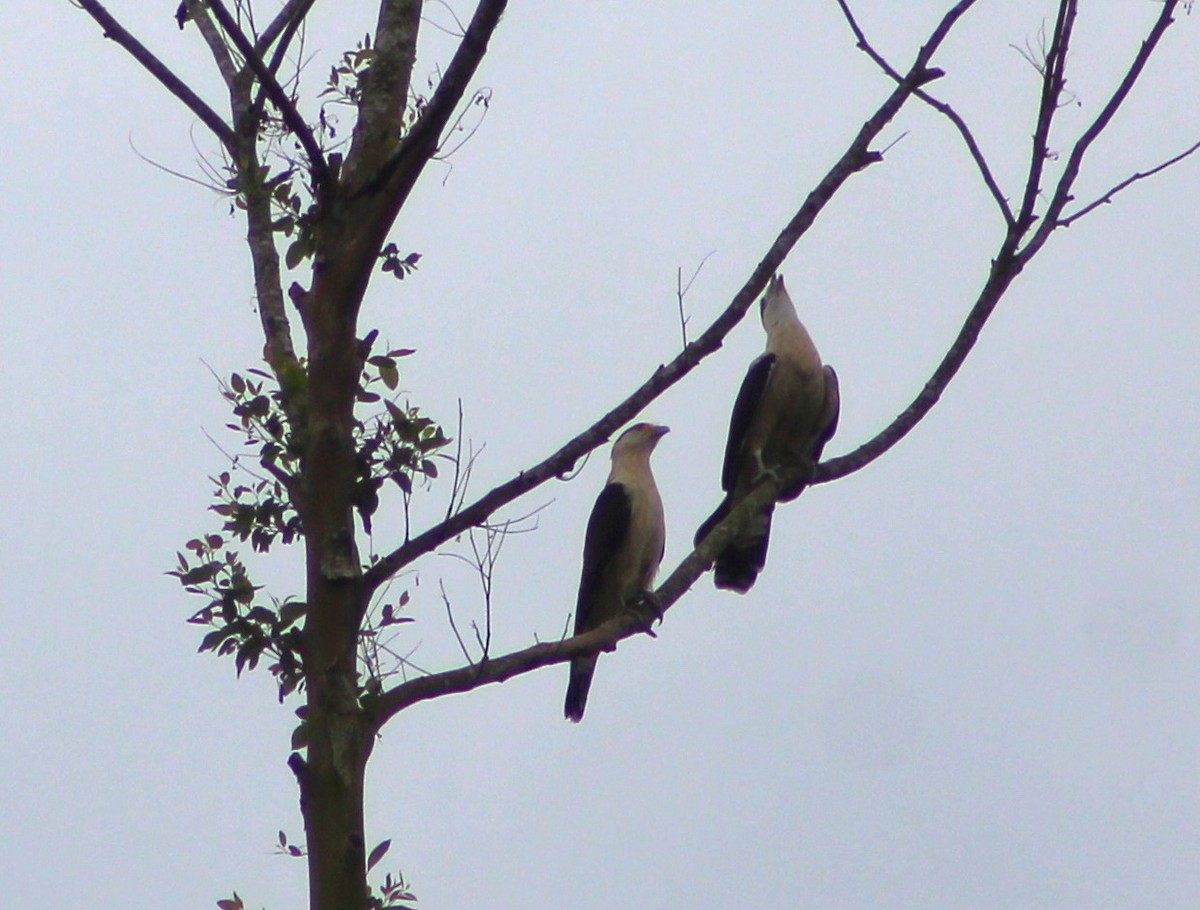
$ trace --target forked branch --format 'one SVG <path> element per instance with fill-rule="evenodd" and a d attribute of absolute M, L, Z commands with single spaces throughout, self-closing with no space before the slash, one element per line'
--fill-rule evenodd
<path fill-rule="evenodd" d="M 807 231 L 829 200 L 853 174 L 882 159 L 880 154 L 869 146 L 916 90 L 942 74 L 928 63 L 957 20 L 972 6 L 975 0 L 961 0 L 943 18 L 918 53 L 908 73 L 862 128 L 836 163 L 814 189 L 776 239 L 740 291 L 704 333 L 667 364 L 661 366 L 636 391 L 545 460 L 495 488 L 451 518 L 408 540 L 369 568 L 365 576 L 367 590 L 374 590 L 405 565 L 487 518 L 498 509 L 549 480 L 566 474 L 579 459 L 600 445 L 652 401 L 688 374 L 699 362 L 722 346 L 724 338 L 738 324 L 800 237 Z"/>
<path fill-rule="evenodd" d="M 181 101 L 208 127 L 231 154 L 236 154 L 236 137 L 232 128 L 205 102 L 181 80 L 160 60 L 117 21 L 98 0 L 73 0 L 77 5 L 86 12 L 102 27 L 104 36 L 114 41 L 124 49 L 173 95 Z"/>
<path fill-rule="evenodd" d="M 837 479 L 858 470 L 885 453 L 917 425 L 935 405 L 972 350 L 986 322 L 1009 286 L 1046 242 L 1052 232 L 1095 208 L 1135 181 L 1159 172 L 1193 153 L 1200 143 L 1153 170 L 1126 180 L 1100 199 L 1064 221 L 1061 216 L 1090 143 L 1106 128 L 1136 82 L 1170 22 L 1178 0 L 1168 0 L 1117 89 L 1097 117 L 1074 146 L 1046 212 L 1033 236 L 1022 248 L 1021 244 L 1035 223 L 1034 204 L 1040 194 L 1045 162 L 1050 158 L 1049 135 L 1065 80 L 1065 60 L 1069 49 L 1076 4 L 1075 0 L 1061 0 L 1054 34 L 1049 47 L 1045 66 L 1040 69 L 1043 82 L 1032 151 L 1019 215 L 1010 225 L 994 258 L 985 283 L 952 345 L 918 395 L 884 430 L 852 452 L 818 465 L 812 482 L 817 483 Z"/>

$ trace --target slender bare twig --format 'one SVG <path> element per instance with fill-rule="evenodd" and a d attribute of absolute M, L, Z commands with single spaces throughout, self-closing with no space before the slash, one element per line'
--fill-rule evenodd
<path fill-rule="evenodd" d="M 468 664 L 472 666 L 476 663 L 471 656 L 459 631 L 453 613 L 453 609 L 445 589 L 444 581 L 439 580 L 439 585 L 443 602 L 445 606 L 448 620 L 461 651 Z"/>
<path fill-rule="evenodd" d="M 457 14 L 450 5 L 443 0 L 431 0 L 444 8 L 449 14 L 456 24 L 457 31 L 448 28 L 437 22 L 430 16 L 422 15 L 422 21 L 441 32 L 450 36 L 460 38 L 465 34 L 466 28 Z"/>
<path fill-rule="evenodd" d="M 243 31 L 225 8 L 221 0 L 206 0 L 207 5 L 259 81 L 278 111 L 288 129 L 302 145 L 308 158 L 319 195 L 331 191 L 329 166 L 322 149 L 313 132 L 275 76 L 268 68 Z"/>
<path fill-rule="evenodd" d="M 476 90 L 469 105 L 456 116 L 454 121 L 445 132 L 446 137 L 431 156 L 431 160 L 446 161 L 461 149 L 465 144 L 471 140 L 480 128 L 490 109 L 492 91 L 489 87 Z M 463 122 L 472 108 L 482 108 L 482 112 L 474 123 L 469 127 L 464 127 Z M 445 144 L 451 134 L 460 131 L 466 132 L 464 137 L 447 150 Z"/>
<path fill-rule="evenodd" d="M 919 90 L 915 93 L 918 98 L 950 120 L 959 133 L 986 186 L 1000 210 L 1007 224 L 1013 224 L 1014 217 L 1007 199 L 1000 188 L 978 143 L 966 122 L 951 105 L 933 96 L 924 90 Z M 836 0 L 856 39 L 856 46 L 870 57 L 886 75 L 898 82 L 902 77 L 872 45 L 854 16 L 846 0 Z"/>
<path fill-rule="evenodd" d="M 1071 200 L 1070 191 L 1088 146 L 1111 121 L 1143 70 L 1148 59 L 1171 21 L 1177 0 L 1168 0 L 1118 88 L 1095 120 L 1076 143 L 1045 214 L 1034 236 L 1020 246 L 1035 221 L 1032 208 L 1040 189 L 1051 121 L 1058 106 L 1054 101 L 1065 77 L 1064 60 L 1069 46 L 1074 0 L 1062 0 L 1046 66 L 1042 70 L 1043 86 L 1035 135 L 1040 137 L 1033 145 L 1021 212 L 1010 226 L 991 265 L 988 277 L 953 344 L 913 402 L 879 434 L 849 454 L 825 462 L 814 471 L 813 484 L 837 479 L 864 467 L 887 451 L 912 430 L 937 402 L 965 360 L 1000 298 L 1061 222 L 1062 208 Z"/>
<path fill-rule="evenodd" d="M 1014 231 L 1024 234 L 1033 225 L 1035 218 L 1034 208 L 1042 185 L 1042 175 L 1049 151 L 1048 138 L 1065 80 L 1065 63 L 1070 44 L 1077 7 L 1076 0 L 1061 0 L 1053 33 L 1042 73 L 1042 90 L 1032 144 L 1029 169 L 1021 205 L 1010 233 Z"/>
<path fill-rule="evenodd" d="M 653 607 L 644 604 L 642 610 L 630 610 L 591 631 L 568 638 L 539 644 L 489 660 L 407 681 L 385 691 L 367 706 L 371 728 L 376 732 L 394 715 L 416 703 L 449 694 L 466 692 L 488 684 L 501 682 L 541 667 L 564 662 L 578 655 L 613 649 L 618 642 L 637 634 L 652 634 L 651 623 L 658 615 L 665 614 L 710 566 L 715 556 L 767 503 L 778 497 L 780 490 L 809 474 L 811 465 L 782 471 L 778 477 L 768 477 L 734 508 L 722 523 L 684 559 L 652 595 Z"/>
<path fill-rule="evenodd" d="M 201 99 L 160 60 L 133 36 L 96 0 L 75 0 L 78 6 L 90 15 L 104 29 L 104 37 L 114 41 L 124 49 L 172 94 L 187 106 L 216 136 L 232 155 L 236 153 L 236 136 L 232 128 L 206 103 Z"/>
<path fill-rule="evenodd" d="M 1184 151 L 1165 161 L 1147 171 L 1137 172 L 1114 186 L 1100 197 L 1082 207 L 1077 211 L 1068 216 L 1060 218 L 1057 222 L 1057 226 L 1065 228 L 1102 205 L 1110 204 L 1115 196 L 1130 186 L 1137 182 L 1155 175 L 1186 159 L 1200 149 L 1200 142 L 1197 142 Z"/>
<path fill-rule="evenodd" d="M 204 170 L 205 175 L 210 179 L 202 180 L 172 169 L 150 158 L 139 150 L 134 143 L 131 134 L 127 139 L 128 144 L 136 156 L 152 167 L 172 176 L 183 180 L 224 196 L 231 196 L 235 193 L 225 185 L 214 178 L 211 170 Z"/>
<path fill-rule="evenodd" d="M 706 263 L 717 251 L 713 250 L 704 256 L 694 270 L 686 285 L 682 281 L 682 268 L 677 266 L 677 301 L 683 347 L 686 349 L 688 344 L 687 329 L 688 319 L 685 314 L 685 297 Z"/>
<path fill-rule="evenodd" d="M 1122 80 L 1100 112 L 1075 143 L 1060 177 L 1040 227 L 1019 252 L 1019 257 L 1025 262 L 1036 253 L 1058 226 L 1064 208 L 1072 199 L 1071 193 L 1085 156 L 1092 143 L 1109 124 L 1126 99 L 1143 72 L 1147 63 L 1172 21 L 1179 0 L 1164 0 L 1163 7 Z M 1063 0 L 1064 4 L 1075 5 L 1071 0 Z"/>
<path fill-rule="evenodd" d="M 255 45 L 256 53 L 261 57 L 277 39 L 282 39 L 280 43 L 285 49 L 287 44 L 314 4 L 316 0 L 288 0 L 258 38 Z"/>
<path fill-rule="evenodd" d="M 725 337 L 740 321 L 790 251 L 834 195 L 853 174 L 882 159 L 879 153 L 870 149 L 870 144 L 919 87 L 941 76 L 941 71 L 929 67 L 930 60 L 957 20 L 974 4 L 975 0 L 960 0 L 942 19 L 918 52 L 909 72 L 860 130 L 838 161 L 811 192 L 789 223 L 785 226 L 735 298 L 701 336 L 667 364 L 659 366 L 637 390 L 546 459 L 494 489 L 447 520 L 410 539 L 376 562 L 363 575 L 368 592 L 408 563 L 482 521 L 503 506 L 545 482 L 568 473 L 579 459 L 600 445 L 643 408 L 694 369 L 700 361 L 721 347 Z"/>

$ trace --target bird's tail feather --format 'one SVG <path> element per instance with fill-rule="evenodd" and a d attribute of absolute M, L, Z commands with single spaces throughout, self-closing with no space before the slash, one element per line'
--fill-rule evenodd
<path fill-rule="evenodd" d="M 772 504 L 751 526 L 740 538 L 731 542 L 716 558 L 714 568 L 714 582 L 716 587 L 744 594 L 750 590 L 765 565 L 769 542 L 771 521 L 774 508 Z"/>
<path fill-rule="evenodd" d="M 696 533 L 693 540 L 693 545 L 698 546 L 707 535 L 711 532 L 713 528 L 729 514 L 731 506 L 730 497 L 726 496 L 719 505 L 712 515 L 701 524 Z"/>
<path fill-rule="evenodd" d="M 588 695 L 597 660 L 596 655 L 578 658 L 571 662 L 569 681 L 564 706 L 564 717 L 573 722 L 577 723 L 582 719 L 585 709 Z"/>

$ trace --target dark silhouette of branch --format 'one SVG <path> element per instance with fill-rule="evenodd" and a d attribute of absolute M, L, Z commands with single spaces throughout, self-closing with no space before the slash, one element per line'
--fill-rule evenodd
<path fill-rule="evenodd" d="M 481 0 L 464 35 L 431 100 L 395 151 L 367 181 L 362 193 L 376 193 L 393 184 L 410 187 L 440 144 L 442 132 L 465 93 L 487 49 L 492 36 L 507 5 L 507 0 Z"/>
<path fill-rule="evenodd" d="M 234 153 L 236 146 L 236 137 L 232 128 L 205 102 L 147 48 L 124 28 L 98 0 L 75 0 L 78 6 L 86 12 L 102 27 L 104 36 L 122 47 L 172 94 L 182 102 L 209 128 L 230 152 Z"/>
<path fill-rule="evenodd" d="M 1032 208 L 1041 190 L 1043 166 L 1049 155 L 1048 136 L 1065 76 L 1065 62 L 1074 15 L 1075 0 L 1062 0 L 1045 67 L 1041 68 L 1043 84 L 1035 136 L 1020 214 L 1009 225 L 984 285 L 953 344 L 913 402 L 880 433 L 849 454 L 823 462 L 814 473 L 813 484 L 841 478 L 866 466 L 901 440 L 933 408 L 969 354 L 983 328 L 1004 293 L 1057 227 L 1065 226 L 1061 219 L 1062 208 L 1071 200 L 1070 191 L 1088 147 L 1110 122 L 1143 70 L 1146 63 L 1172 19 L 1177 0 L 1168 0 L 1117 89 L 1095 120 L 1076 143 L 1038 230 L 1022 249 L 1020 245 L 1035 222 Z M 1136 175 L 1114 189 L 1109 195 L 1146 176 L 1156 173 L 1194 152 L 1200 144 L 1144 175 Z M 1102 198 L 1068 220 L 1073 220 L 1103 202 Z"/>
<path fill-rule="evenodd" d="M 243 31 L 225 8 L 222 0 L 206 0 L 207 5 L 220 25 L 233 42 L 279 112 L 288 129 L 306 151 L 319 196 L 321 191 L 329 189 L 330 176 L 328 163 L 319 142 L 287 93 L 266 65 Z"/>
<path fill-rule="evenodd" d="M 814 484 L 838 479 L 859 470 L 885 453 L 909 433 L 935 405 L 972 350 L 986 322 L 1011 283 L 1023 269 L 1024 263 L 1015 254 L 1016 237 L 1006 237 L 1001 250 L 994 260 L 987 280 L 951 347 L 913 402 L 882 431 L 870 440 L 846 455 L 827 460 L 817 467 L 813 480 Z"/>
<path fill-rule="evenodd" d="M 1165 0 L 1163 7 L 1122 80 L 1101 111 L 1073 146 L 1040 226 L 1019 254 L 1020 258 L 1026 261 L 1036 254 L 1059 224 L 1063 210 L 1072 199 L 1071 193 L 1085 156 L 1092 143 L 1108 126 L 1140 77 L 1147 63 L 1167 29 L 1174 21 L 1174 14 L 1179 0 Z M 1074 8 L 1074 0 L 1063 0 L 1063 5 Z"/>
<path fill-rule="evenodd" d="M 1009 203 L 999 186 L 984 155 L 968 125 L 952 106 L 921 89 L 915 93 L 918 98 L 950 120 L 958 131 L 979 171 L 982 178 L 1007 223 L 1011 224 L 1014 219 Z M 870 57 L 887 76 L 898 82 L 903 78 L 873 46 L 858 23 L 846 0 L 837 0 L 843 14 L 856 39 L 856 46 Z"/>
<path fill-rule="evenodd" d="M 278 61 L 282 56 L 296 31 L 315 3 L 315 0 L 289 0 L 261 34 L 255 44 L 255 51 L 258 56 L 263 56 L 276 40 L 280 38 L 280 44 L 274 55 L 271 68 L 273 72 L 277 69 Z"/>
<path fill-rule="evenodd" d="M 498 509 L 549 480 L 568 473 L 579 459 L 604 442 L 619 428 L 698 365 L 700 361 L 721 347 L 725 337 L 739 322 L 801 236 L 806 232 L 826 204 L 851 175 L 882 159 L 880 153 L 870 150 L 870 144 L 917 89 L 943 74 L 927 64 L 956 21 L 974 4 L 975 0 L 961 0 L 944 16 L 920 50 L 909 72 L 861 129 L 844 153 L 815 188 L 778 236 L 736 297 L 704 333 L 667 364 L 661 366 L 636 391 L 549 457 L 494 489 L 450 518 L 405 542 L 367 569 L 364 579 L 367 591 L 372 591 L 406 565 L 494 513 Z"/>
<path fill-rule="evenodd" d="M 493 683 L 498 683 L 548 665 L 565 662 L 581 654 L 613 650 L 618 642 L 638 634 L 655 634 L 651 627 L 653 620 L 662 617 L 710 567 L 715 557 L 769 501 L 776 499 L 781 491 L 811 473 L 811 466 L 795 466 L 776 477 L 767 477 L 731 510 L 730 514 L 680 563 L 650 597 L 650 601 L 631 606 L 630 610 L 591 631 L 559 641 L 542 643 L 495 658 L 489 658 L 454 669 L 411 679 L 385 691 L 374 699 L 363 699 L 370 729 L 376 733 L 393 716 L 414 704 L 449 694 L 462 693 Z"/>
<path fill-rule="evenodd" d="M 1155 175 L 1186 159 L 1200 149 L 1200 142 L 1197 142 L 1184 151 L 1145 172 L 1137 172 L 1114 186 L 1101 196 L 1070 215 L 1059 219 L 1057 223 L 1059 227 L 1068 227 L 1076 221 L 1103 205 L 1110 204 L 1115 196 L 1136 182 L 1146 179 Z"/>
<path fill-rule="evenodd" d="M 1053 119 L 1059 107 L 1058 100 L 1061 95 L 1065 79 L 1065 62 L 1070 43 L 1077 5 L 1076 0 L 1062 0 L 1057 14 L 1054 32 L 1041 70 L 1042 86 L 1038 114 L 1035 127 L 1030 165 L 1020 208 L 1016 220 L 1015 230 L 1023 234 L 1031 227 L 1035 219 L 1034 208 L 1041 189 L 1041 179 L 1045 164 L 1049 156 L 1048 137 Z"/>
<path fill-rule="evenodd" d="M 921 89 L 915 93 L 918 98 L 950 120 L 961 136 L 987 188 L 1000 209 L 1006 223 L 1013 224 L 1014 217 L 1007 199 L 1000 188 L 982 151 L 968 125 L 952 106 Z M 898 82 L 903 78 L 871 44 L 855 18 L 846 0 L 838 0 L 841 10 L 856 38 L 856 46 L 870 57 L 886 75 Z"/>

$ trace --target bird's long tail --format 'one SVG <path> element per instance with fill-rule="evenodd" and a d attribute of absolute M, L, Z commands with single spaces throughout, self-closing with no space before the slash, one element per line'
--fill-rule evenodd
<path fill-rule="evenodd" d="M 742 593 L 748 592 L 765 566 L 769 542 L 771 522 L 774 507 L 771 503 L 761 515 L 754 519 L 740 537 L 732 541 L 715 559 L 714 580 L 716 587 Z"/>
<path fill-rule="evenodd" d="M 571 661 L 569 681 L 564 706 L 564 718 L 576 723 L 582 719 L 585 709 L 588 695 L 597 660 L 597 655 L 585 656 Z"/>
<path fill-rule="evenodd" d="M 714 527 L 728 515 L 731 507 L 730 497 L 727 495 L 722 501 L 712 515 L 701 524 L 694 536 L 693 545 L 698 546 L 707 535 L 711 532 Z"/>

